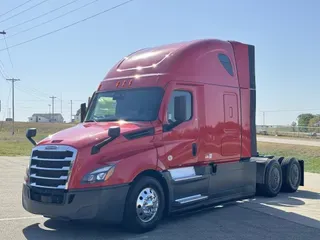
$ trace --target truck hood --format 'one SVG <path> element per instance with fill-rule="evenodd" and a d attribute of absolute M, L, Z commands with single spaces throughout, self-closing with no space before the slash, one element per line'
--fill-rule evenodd
<path fill-rule="evenodd" d="M 153 125 L 149 122 L 133 122 L 117 121 L 115 122 L 104 122 L 82 123 L 75 126 L 58 132 L 54 134 L 49 136 L 38 143 L 38 145 L 51 144 L 67 145 L 72 146 L 78 149 L 87 146 L 91 144 L 97 143 L 107 138 L 108 136 L 108 129 L 113 126 L 119 126 L 120 128 L 121 134 L 128 132 L 150 127 Z"/>

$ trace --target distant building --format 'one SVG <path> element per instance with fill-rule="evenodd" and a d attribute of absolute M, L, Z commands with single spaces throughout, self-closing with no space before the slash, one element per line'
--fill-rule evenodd
<path fill-rule="evenodd" d="M 77 110 L 76 115 L 74 115 L 74 119 L 73 117 L 72 122 L 79 123 L 81 121 L 81 117 L 80 110 L 81 109 Z"/>
<path fill-rule="evenodd" d="M 52 114 L 44 113 L 36 113 L 29 117 L 29 122 L 44 122 L 42 123 L 49 122 L 54 122 L 63 123 L 64 121 L 64 120 L 63 116 L 59 113 Z"/>
<path fill-rule="evenodd" d="M 314 127 L 320 127 L 320 121 L 316 123 L 315 122 Z"/>

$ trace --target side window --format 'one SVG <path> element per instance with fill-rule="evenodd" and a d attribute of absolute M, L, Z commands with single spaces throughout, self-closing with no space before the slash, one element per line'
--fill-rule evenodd
<path fill-rule="evenodd" d="M 174 90 L 171 96 L 170 102 L 168 106 L 167 115 L 167 119 L 170 121 L 175 122 L 176 120 L 174 114 L 174 101 L 175 97 L 185 96 L 186 98 L 186 121 L 190 120 L 192 117 L 192 95 L 190 92 L 181 90 Z"/>
<path fill-rule="evenodd" d="M 228 56 L 224 54 L 221 54 L 221 52 L 218 56 L 220 62 L 229 74 L 232 76 L 234 75 L 233 72 L 232 65 L 230 60 Z"/>

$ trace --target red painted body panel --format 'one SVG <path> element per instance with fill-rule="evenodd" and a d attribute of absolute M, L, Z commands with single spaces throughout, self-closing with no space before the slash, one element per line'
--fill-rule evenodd
<path fill-rule="evenodd" d="M 97 91 L 105 91 L 117 89 L 157 86 L 165 89 L 165 93 L 161 104 L 157 121 L 146 123 L 125 123 L 120 125 L 121 133 L 153 126 L 155 127 L 155 135 L 132 140 L 128 140 L 121 136 L 101 149 L 101 152 L 95 155 L 90 155 L 91 147 L 107 137 L 107 128 L 119 123 L 94 123 L 82 124 L 55 134 L 38 144 L 55 144 L 51 141 L 62 140 L 59 144 L 69 145 L 78 149 L 78 155 L 74 165 L 68 188 L 75 188 L 92 187 L 97 185 L 81 185 L 80 181 L 84 175 L 111 162 L 117 162 L 114 175 L 106 182 L 97 186 L 110 185 L 130 182 L 142 171 L 150 169 L 161 170 L 182 166 L 201 164 L 213 161 L 219 163 L 238 161 L 242 157 L 250 157 L 250 93 L 248 57 L 248 49 L 246 44 L 216 40 L 200 40 L 195 41 L 173 44 L 138 51 L 119 61 L 107 74 L 99 87 Z M 169 132 L 162 132 L 162 124 L 167 123 L 166 111 L 172 91 L 176 89 L 183 89 L 193 92 L 193 115 L 192 119 L 178 126 Z M 226 54 L 230 59 L 233 68 L 234 76 L 230 75 L 219 61 L 218 53 Z M 197 143 L 198 151 L 196 156 L 192 156 L 192 143 Z"/>

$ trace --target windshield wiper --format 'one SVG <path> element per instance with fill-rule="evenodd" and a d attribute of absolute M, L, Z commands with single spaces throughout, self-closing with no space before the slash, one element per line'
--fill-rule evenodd
<path fill-rule="evenodd" d="M 91 119 L 87 120 L 83 122 L 97 122 L 95 120 Z"/>
<path fill-rule="evenodd" d="M 95 121 L 100 122 L 107 122 L 114 121 L 118 121 L 121 119 L 117 118 L 105 118 L 103 119 L 98 119 Z"/>

